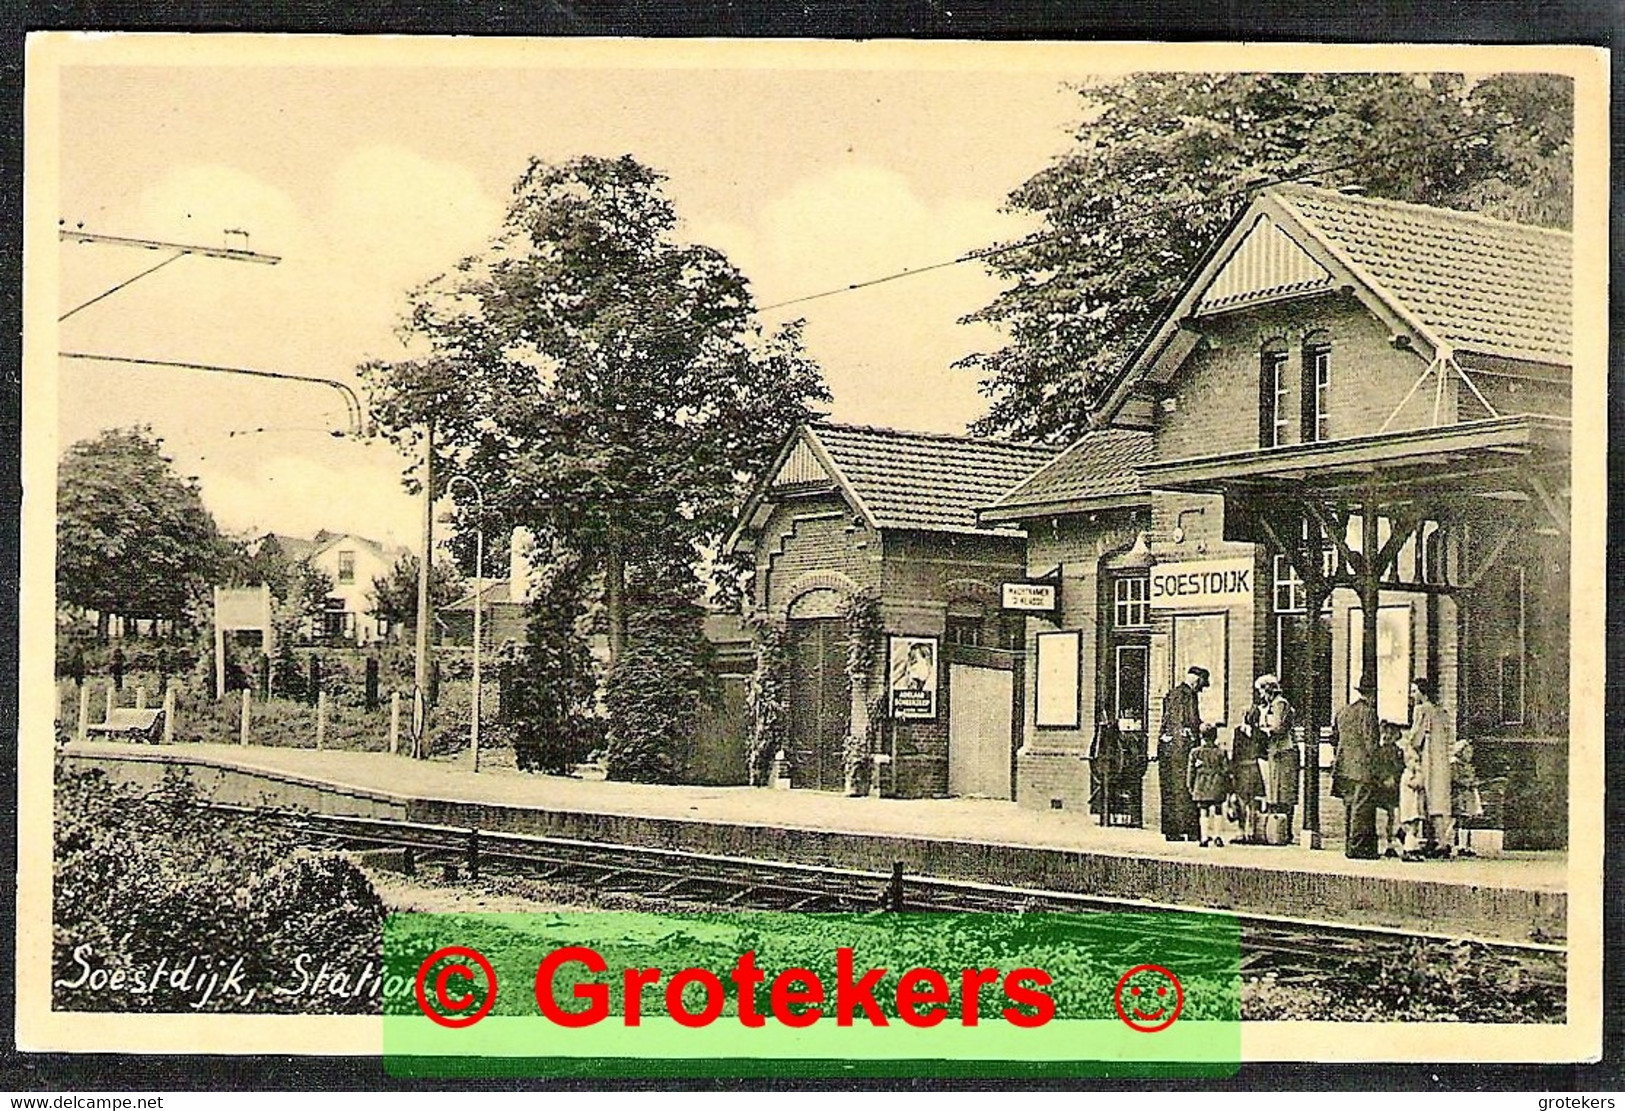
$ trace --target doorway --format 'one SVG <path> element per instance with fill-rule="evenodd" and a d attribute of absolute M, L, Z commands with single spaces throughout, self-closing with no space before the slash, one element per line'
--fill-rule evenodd
<path fill-rule="evenodd" d="M 850 725 L 851 698 L 849 681 L 845 670 L 848 640 L 845 621 L 839 618 L 805 618 L 789 620 L 787 643 L 789 658 L 787 690 L 790 718 L 788 753 L 793 786 L 832 791 L 844 789 L 843 748 Z"/>

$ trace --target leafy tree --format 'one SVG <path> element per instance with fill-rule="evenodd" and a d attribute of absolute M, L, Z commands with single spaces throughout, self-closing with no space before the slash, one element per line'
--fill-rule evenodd
<path fill-rule="evenodd" d="M 416 629 L 419 570 L 420 563 L 416 555 L 408 553 L 399 557 L 386 575 L 375 576 L 370 596 L 371 604 L 370 613 L 378 618 L 410 630 Z M 462 595 L 463 586 L 453 567 L 445 562 L 434 562 L 430 570 L 430 597 L 432 605 L 437 609 L 455 602 Z"/>
<path fill-rule="evenodd" d="M 330 574 L 306 560 L 302 560 L 290 564 L 281 574 L 279 595 L 277 585 L 272 585 L 273 609 L 273 622 L 278 640 L 285 645 L 290 644 L 308 622 L 319 621 L 326 610 L 328 597 L 334 592 L 334 583 Z"/>
<path fill-rule="evenodd" d="M 515 731 L 516 760 L 522 769 L 559 772 L 587 757 L 601 734 L 594 708 L 598 686 L 597 666 L 588 645 L 596 609 L 581 561 L 567 553 L 558 553 L 539 569 L 527 608 L 528 634 L 514 686 L 517 707 Z"/>
<path fill-rule="evenodd" d="M 431 423 L 437 474 L 466 473 L 482 486 L 488 506 L 581 560 L 588 573 L 601 577 L 611 655 L 618 656 L 626 639 L 629 589 L 640 584 L 693 584 L 696 558 L 724 534 L 740 496 L 789 430 L 829 396 L 815 365 L 803 354 L 799 322 L 768 333 L 752 320 L 753 301 L 745 277 L 714 248 L 675 242 L 676 211 L 662 192 L 662 175 L 629 157 L 584 157 L 557 166 L 533 159 L 519 179 L 496 243 L 413 293 L 404 331 L 430 352 L 424 358 L 363 367 L 375 415 L 397 442 L 419 456 Z"/>
<path fill-rule="evenodd" d="M 183 620 L 190 609 L 206 604 L 227 555 L 227 545 L 203 501 L 197 480 L 178 476 L 149 427 L 107 430 L 97 437 L 74 444 L 59 463 L 57 486 L 57 589 L 62 602 L 100 612 L 103 632 L 107 614 Z"/>
<path fill-rule="evenodd" d="M 605 760 L 608 779 L 644 782 L 671 782 L 696 728 L 703 701 L 716 698 L 715 679 L 707 665 L 710 648 L 702 633 L 703 609 L 696 603 L 663 593 L 635 610 L 626 651 L 613 663 L 606 701 L 610 715 Z"/>
<path fill-rule="evenodd" d="M 1142 74 L 1079 88 L 1085 115 L 1075 147 L 1012 192 L 1007 208 L 1041 217 L 1043 230 L 1029 240 L 1000 246 L 985 263 L 1008 287 L 991 304 L 966 318 L 998 325 L 1010 338 L 1001 349 L 971 355 L 956 365 L 979 372 L 992 409 L 971 427 L 978 433 L 1067 440 L 1082 431 L 1099 383 L 1126 360 L 1175 297 L 1201 257 L 1261 184 L 1312 174 L 1327 187 L 1358 185 L 1374 196 L 1467 209 L 1518 221 L 1566 227 L 1571 215 L 1572 81 L 1549 75 L 1501 75 L 1473 83 L 1459 75 L 1355 74 Z"/>

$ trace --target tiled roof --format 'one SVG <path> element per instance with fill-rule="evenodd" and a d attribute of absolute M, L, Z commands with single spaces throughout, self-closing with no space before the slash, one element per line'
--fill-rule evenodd
<path fill-rule="evenodd" d="M 515 604 L 510 595 L 510 579 L 486 579 L 479 590 L 486 606 L 506 604 Z M 473 611 L 476 591 L 471 589 L 457 600 L 440 608 L 450 610 Z"/>
<path fill-rule="evenodd" d="M 1509 223 L 1459 211 L 1352 195 L 1308 186 L 1285 185 L 1269 191 L 1314 232 L 1441 339 L 1462 350 L 1571 366 L 1572 237 L 1568 232 Z"/>
<path fill-rule="evenodd" d="M 1153 435 L 1147 431 L 1106 427 L 1086 434 L 1065 451 L 994 502 L 983 513 L 984 521 L 1018 519 L 1018 510 L 1065 506 L 1085 502 L 1136 496 L 1143 491 L 1135 469 L 1153 461 Z"/>
<path fill-rule="evenodd" d="M 1056 456 L 1057 447 L 948 435 L 816 422 L 807 427 L 877 527 L 957 532 L 987 531 L 977 522 L 976 512 Z"/>

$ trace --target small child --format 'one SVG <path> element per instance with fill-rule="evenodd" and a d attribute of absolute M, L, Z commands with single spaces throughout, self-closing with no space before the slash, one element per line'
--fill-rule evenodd
<path fill-rule="evenodd" d="M 1200 811 L 1200 847 L 1223 847 L 1224 839 L 1216 834 L 1222 807 L 1230 792 L 1230 772 L 1229 759 L 1217 743 L 1218 730 L 1216 725 L 1204 724 L 1200 731 L 1200 743 L 1191 752 L 1187 777 L 1187 784 L 1190 794 Z"/>
<path fill-rule="evenodd" d="M 1399 804 L 1401 784 L 1406 772 L 1405 755 L 1398 745 L 1404 729 L 1396 723 L 1384 720 L 1380 726 L 1380 737 L 1374 763 L 1375 782 L 1374 786 L 1375 806 L 1382 814 L 1382 822 L 1379 828 L 1380 843 L 1385 857 L 1398 858 L 1401 852 L 1397 838 L 1399 830 Z"/>

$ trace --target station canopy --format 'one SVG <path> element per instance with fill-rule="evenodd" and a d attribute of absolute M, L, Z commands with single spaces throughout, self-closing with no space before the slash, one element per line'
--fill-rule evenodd
<path fill-rule="evenodd" d="M 1473 585 L 1517 530 L 1535 528 L 1567 534 L 1571 425 L 1564 418 L 1526 414 L 1317 442 L 1218 454 L 1147 465 L 1139 472 L 1148 488 L 1224 495 L 1227 539 L 1264 543 L 1319 567 L 1322 548 L 1340 555 L 1329 564 L 1328 585 L 1401 587 L 1426 584 L 1447 591 Z M 1407 575 L 1395 565 L 1399 549 L 1426 523 L 1459 540 L 1462 523 L 1497 536 L 1487 549 L 1492 557 L 1469 569 L 1459 548 L 1456 558 L 1443 560 L 1434 574 Z M 1370 565 L 1346 539 L 1353 515 L 1387 519 L 1390 527 Z"/>

